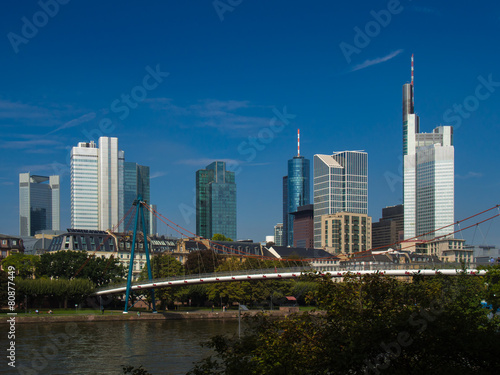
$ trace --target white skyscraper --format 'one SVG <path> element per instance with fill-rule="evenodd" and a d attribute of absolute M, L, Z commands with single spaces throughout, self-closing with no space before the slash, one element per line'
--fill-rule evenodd
<path fill-rule="evenodd" d="M 99 230 L 99 205 L 98 182 L 98 148 L 94 141 L 88 143 L 84 142 L 80 142 L 77 147 L 73 147 L 71 153 L 71 226 L 76 229 Z"/>
<path fill-rule="evenodd" d="M 413 61 L 412 55 L 412 81 L 403 86 L 403 151 L 404 165 L 403 190 L 404 212 L 404 238 L 407 239 L 422 235 L 421 239 L 429 239 L 446 234 L 453 231 L 453 226 L 437 231 L 436 229 L 454 223 L 454 161 L 453 130 L 452 126 L 439 126 L 431 133 L 419 133 L 419 118 L 414 112 Z M 424 234 L 431 232 L 428 236 Z"/>
<path fill-rule="evenodd" d="M 71 217 L 72 227 L 77 229 L 100 230 L 114 229 L 120 220 L 123 202 L 123 173 L 124 153 L 118 149 L 118 139 L 113 137 L 99 137 L 99 149 L 94 142 L 80 142 L 77 147 L 73 147 L 71 154 Z"/>
<path fill-rule="evenodd" d="M 366 152 L 358 151 L 345 151 L 341 152 L 337 152 L 332 155 L 314 155 L 314 246 L 318 248 L 321 247 L 321 239 L 322 235 L 321 220 L 322 216 L 342 212 L 362 214 L 367 214 L 368 208 L 368 156 Z"/>

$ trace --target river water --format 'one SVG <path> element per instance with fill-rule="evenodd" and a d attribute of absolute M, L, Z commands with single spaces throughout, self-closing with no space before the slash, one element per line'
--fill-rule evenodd
<path fill-rule="evenodd" d="M 217 334 L 237 334 L 238 321 L 206 320 L 185 320 L 145 321 L 131 321 L 36 324 L 18 324 L 16 328 L 16 370 L 11 374 L 48 374 L 52 375 L 75 374 L 123 374 L 121 365 L 142 366 L 153 375 L 167 374 L 184 374 L 193 367 L 193 361 L 197 361 L 209 353 L 209 349 L 200 347 L 199 343 Z"/>

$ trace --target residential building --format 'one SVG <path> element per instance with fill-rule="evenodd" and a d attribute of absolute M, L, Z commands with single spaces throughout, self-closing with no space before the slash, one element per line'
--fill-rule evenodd
<path fill-rule="evenodd" d="M 453 232 L 453 226 L 447 226 L 454 223 L 454 161 L 453 130 L 452 126 L 439 126 L 431 133 L 420 133 L 419 116 L 415 114 L 414 107 L 413 57 L 412 55 L 412 81 L 403 85 L 403 169 L 404 239 L 416 238 L 423 239 L 430 239 Z"/>
<path fill-rule="evenodd" d="M 49 176 L 30 175 L 30 173 L 19 173 L 19 232 L 20 236 L 33 236 L 37 231 L 49 229 L 56 230 L 60 230 L 60 179 L 59 175 Z"/>
<path fill-rule="evenodd" d="M 0 234 L 0 269 L 2 269 L 1 266 L 2 260 L 12 254 L 19 253 L 23 253 L 24 251 L 23 240 L 20 238 L 2 234 Z"/>
<path fill-rule="evenodd" d="M 283 223 L 279 223 L 274 226 L 274 242 L 276 246 L 283 246 Z"/>
<path fill-rule="evenodd" d="M 297 208 L 298 211 L 292 212 L 294 225 L 293 240 L 293 247 L 314 248 L 314 213 L 313 204 L 308 204 Z"/>
<path fill-rule="evenodd" d="M 372 248 L 372 241 L 371 228 L 372 226 L 371 217 L 365 214 L 359 214 L 347 212 L 341 212 L 333 214 L 321 216 L 322 235 L 320 247 L 333 254 L 344 253 L 349 254 L 366 251 Z"/>
<path fill-rule="evenodd" d="M 372 223 L 372 248 L 375 250 L 381 250 L 391 248 L 389 247 L 395 248 L 397 243 L 403 239 L 404 211 L 403 205 L 384 207 L 382 210 L 382 218 L 377 222 Z"/>
<path fill-rule="evenodd" d="M 235 173 L 231 171 L 226 171 L 226 163 L 221 161 L 215 161 L 205 168 L 196 172 L 196 234 L 201 237 L 211 239 L 214 234 L 218 233 L 234 240 L 237 234 L 236 217 L 236 192 Z"/>
<path fill-rule="evenodd" d="M 292 262 L 295 262 L 298 267 L 305 266 L 306 264 L 316 271 L 322 272 L 337 271 L 340 264 L 340 258 L 329 253 L 321 249 L 297 247 L 272 246 L 268 249 L 264 249 L 263 254 L 268 257 L 274 257 L 278 259 L 288 259 Z M 298 263 L 297 260 L 301 260 Z"/>
<path fill-rule="evenodd" d="M 366 215 L 368 210 L 368 156 L 366 152 L 360 151 L 344 151 L 337 152 L 332 155 L 314 155 L 314 244 L 316 248 L 321 247 L 322 241 L 322 232 L 321 219 L 323 215 L 329 215 L 341 212 L 346 212 Z"/>
<path fill-rule="evenodd" d="M 298 143 L 298 154 L 288 161 L 288 171 L 287 176 L 283 178 L 283 205 L 284 241 L 284 246 L 293 246 L 294 223 L 292 213 L 297 211 L 298 207 L 306 205 L 310 203 L 310 161 L 302 156 L 300 154 L 300 143 Z"/>

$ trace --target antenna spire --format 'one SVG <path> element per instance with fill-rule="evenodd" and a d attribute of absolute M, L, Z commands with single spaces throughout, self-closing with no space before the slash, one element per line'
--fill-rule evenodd
<path fill-rule="evenodd" d="M 297 132 L 298 140 L 298 157 L 300 157 L 300 129 L 298 129 L 298 134 Z"/>
<path fill-rule="evenodd" d="M 413 87 L 414 81 L 414 56 L 412 53 L 411 60 L 411 84 Z"/>

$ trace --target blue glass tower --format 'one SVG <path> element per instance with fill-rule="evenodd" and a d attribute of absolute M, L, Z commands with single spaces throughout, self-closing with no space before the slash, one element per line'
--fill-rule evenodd
<path fill-rule="evenodd" d="M 288 161 L 288 174 L 286 177 L 286 189 L 285 186 L 285 180 L 284 178 L 283 201 L 284 205 L 283 216 L 283 221 L 284 225 L 283 232 L 283 238 L 284 246 L 293 246 L 293 223 L 294 217 L 291 213 L 296 212 L 299 206 L 310 204 L 310 161 L 302 156 L 300 156 L 300 145 L 298 151 L 298 155 L 289 160 Z"/>

